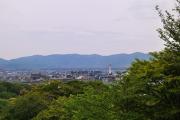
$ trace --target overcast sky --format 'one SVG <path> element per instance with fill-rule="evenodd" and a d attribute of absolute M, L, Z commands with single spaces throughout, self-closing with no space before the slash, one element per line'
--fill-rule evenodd
<path fill-rule="evenodd" d="M 161 50 L 163 47 L 163 42 L 158 37 L 156 30 L 161 24 L 160 20 L 154 7 L 158 4 L 163 8 L 168 8 L 172 5 L 174 0 L 0 0 L 0 58 L 8 59 L 38 54 L 42 55 L 55 54 L 68 54 L 72 53 L 87 54 L 97 54 L 106 55 L 122 53 L 143 52 L 147 52 Z"/>

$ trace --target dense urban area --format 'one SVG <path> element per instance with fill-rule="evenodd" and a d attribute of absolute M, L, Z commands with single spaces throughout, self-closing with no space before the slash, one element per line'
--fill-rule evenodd
<path fill-rule="evenodd" d="M 118 79 L 119 79 L 120 76 L 125 73 L 126 69 L 125 68 L 119 69 L 113 69 L 110 64 L 108 68 L 94 69 L 70 69 L 52 70 L 0 70 L 0 79 L 1 81 L 12 82 L 31 83 L 38 83 L 49 80 L 57 80 L 65 82 L 76 80 L 85 81 L 93 81 L 98 80 L 107 83 L 112 82 Z"/>
<path fill-rule="evenodd" d="M 70 69 L 52 70 L 0 70 L 0 79 L 1 81 L 12 82 L 31 83 L 38 83 L 49 80 L 58 80 L 63 82 L 74 81 L 72 80 L 87 81 L 93 81 L 97 80 L 101 81 L 105 83 L 109 83 L 114 81 L 118 79 L 120 75 L 125 74 L 126 69 L 112 69 L 111 65 L 108 65 L 110 66 L 106 69 L 100 68 L 102 69 Z"/>

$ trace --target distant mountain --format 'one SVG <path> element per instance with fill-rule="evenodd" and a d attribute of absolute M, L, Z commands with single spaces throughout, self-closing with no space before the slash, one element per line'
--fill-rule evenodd
<path fill-rule="evenodd" d="M 4 68 L 5 67 L 8 65 L 9 61 L 2 59 L 0 59 L 0 68 Z"/>
<path fill-rule="evenodd" d="M 113 68 L 121 68 L 130 66 L 130 65 L 136 58 L 138 59 L 142 59 L 146 60 L 149 59 L 150 55 L 148 54 L 141 53 L 137 52 L 138 53 L 126 54 L 119 54 L 107 56 L 95 55 L 97 54 L 91 55 L 87 55 L 71 54 L 67 54 L 63 55 L 59 54 L 44 56 L 38 55 L 26 57 L 17 58 L 17 59 L 8 60 L 0 59 L 0 67 L 3 69 L 19 69 L 17 70 L 24 69 L 52 69 L 71 68 L 103 68 L 107 67 L 108 64 L 111 64 Z"/>

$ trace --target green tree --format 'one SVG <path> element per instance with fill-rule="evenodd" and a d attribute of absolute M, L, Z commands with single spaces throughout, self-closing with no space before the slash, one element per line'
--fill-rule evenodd
<path fill-rule="evenodd" d="M 162 21 L 163 25 L 163 29 L 158 29 L 160 36 L 165 42 L 165 48 L 163 51 L 151 53 L 152 57 L 149 61 L 144 61 L 136 60 L 129 69 L 123 80 L 119 82 L 118 86 L 114 87 L 116 88 L 115 100 L 116 98 L 115 105 L 117 110 L 115 111 L 119 112 L 119 119 L 126 120 L 150 119 L 155 120 L 178 120 L 180 117 L 180 1 L 176 0 L 177 2 L 175 9 L 172 10 L 174 14 L 170 14 L 167 10 L 164 14 L 158 7 L 156 7 L 158 11 Z"/>
<path fill-rule="evenodd" d="M 10 103 L 6 108 L 1 114 L 1 119 L 4 120 L 29 120 L 36 116 L 38 113 L 44 109 L 46 109 L 48 104 L 47 101 L 46 102 L 44 98 L 41 94 L 37 93 L 29 93 L 29 94 L 10 100 Z"/>
<path fill-rule="evenodd" d="M 34 120 L 105 120 L 115 120 L 115 114 L 112 109 L 113 107 L 113 105 L 111 101 L 112 98 L 110 94 L 109 89 L 107 89 L 103 91 L 97 91 L 97 87 L 95 90 L 93 87 L 89 87 L 84 90 L 84 94 L 72 95 L 69 97 L 59 97 L 58 100 L 54 101 L 53 104 L 48 107 L 49 108 L 45 110 L 38 114 L 37 117 L 34 118 Z"/>
<path fill-rule="evenodd" d="M 17 83 L 4 82 L 0 82 L 0 98 L 4 99 L 8 99 L 14 97 L 16 97 L 17 96 L 25 93 L 25 91 L 29 91 L 31 88 L 29 85 Z"/>

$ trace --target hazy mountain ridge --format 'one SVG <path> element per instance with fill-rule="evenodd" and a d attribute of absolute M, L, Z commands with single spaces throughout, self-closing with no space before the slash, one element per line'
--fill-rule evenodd
<path fill-rule="evenodd" d="M 97 54 L 90 55 L 70 54 L 63 54 L 65 55 L 59 54 L 49 55 L 45 56 L 37 55 L 25 57 L 9 60 L 0 59 L 0 67 L 4 69 L 47 69 L 66 68 L 103 68 L 107 67 L 108 64 L 112 64 L 112 67 L 117 68 L 124 67 L 128 67 L 136 58 L 141 59 L 149 59 L 150 55 L 148 54 L 141 53 L 137 52 L 138 53 L 126 54 L 118 54 L 107 56 L 95 55 Z"/>

